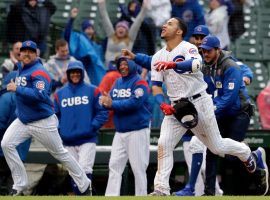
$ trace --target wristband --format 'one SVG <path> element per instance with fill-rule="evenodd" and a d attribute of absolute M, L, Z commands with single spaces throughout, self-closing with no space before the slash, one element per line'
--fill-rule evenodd
<path fill-rule="evenodd" d="M 159 105 L 163 103 L 164 101 L 165 103 L 165 99 L 163 94 L 158 94 L 154 96 L 155 100 Z"/>

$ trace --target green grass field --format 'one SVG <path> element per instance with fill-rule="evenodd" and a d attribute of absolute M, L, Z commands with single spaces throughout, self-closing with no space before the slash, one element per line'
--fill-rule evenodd
<path fill-rule="evenodd" d="M 91 197 L 87 197 L 69 196 L 28 196 L 22 197 L 24 196 L 14 197 L 0 196 L 0 200 L 12 200 L 16 199 L 25 200 L 69 200 L 73 199 L 80 200 L 87 200 L 85 199 L 94 200 L 141 200 L 143 199 L 150 200 L 196 200 L 244 200 L 269 200 L 270 198 L 269 196 L 219 196 L 211 197 L 207 196 L 203 197 L 176 197 L 172 196 L 164 197 L 136 197 L 131 196 L 115 197 L 94 197 L 96 196 Z"/>

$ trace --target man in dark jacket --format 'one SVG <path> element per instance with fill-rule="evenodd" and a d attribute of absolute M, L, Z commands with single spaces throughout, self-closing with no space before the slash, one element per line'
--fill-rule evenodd
<path fill-rule="evenodd" d="M 7 28 L 8 42 L 13 43 L 19 41 L 32 40 L 36 42 L 41 52 L 41 58 L 46 50 L 46 37 L 48 33 L 49 27 L 50 19 L 56 10 L 56 6 L 49 0 L 17 0 L 14 4 L 10 6 L 10 11 L 7 17 Z"/>

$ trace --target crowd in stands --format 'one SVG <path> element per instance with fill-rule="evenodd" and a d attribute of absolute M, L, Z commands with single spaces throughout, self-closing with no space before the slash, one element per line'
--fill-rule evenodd
<path fill-rule="evenodd" d="M 72 64 L 77 63 L 81 68 L 74 68 L 82 71 L 83 87 L 90 90 L 89 98 L 95 97 L 91 102 L 96 110 L 92 113 L 103 112 L 97 103 L 99 95 L 106 96 L 114 86 L 116 80 L 121 77 L 116 62 L 121 55 L 121 49 L 126 49 L 136 53 L 143 53 L 151 56 L 163 45 L 160 35 L 162 26 L 170 17 L 178 17 L 186 22 L 188 29 L 184 40 L 194 43 L 194 28 L 200 25 L 206 25 L 210 32 L 209 34 L 214 35 L 220 40 L 222 49 L 230 51 L 231 45 L 245 33 L 243 8 L 250 5 L 251 0 L 207 0 L 207 6 L 202 6 L 198 0 L 126 0 L 125 3 L 119 4 L 120 15 L 117 21 L 112 21 L 106 7 L 106 0 L 97 0 L 98 8 L 105 34 L 104 38 L 97 37 L 96 26 L 90 18 L 85 18 L 81 24 L 81 31 L 74 29 L 74 23 L 81 11 L 76 7 L 70 9 L 70 14 L 62 33 L 54 42 L 55 54 L 48 55 L 48 39 L 51 18 L 58 9 L 52 0 L 18 0 L 9 6 L 6 22 L 7 29 L 5 35 L 11 48 L 9 55 L 0 65 L 0 89 L 4 89 L 7 84 L 13 79 L 20 60 L 20 50 L 23 41 L 32 40 L 37 44 L 38 49 L 37 53 L 49 73 L 52 80 L 52 93 L 51 98 L 54 102 L 59 119 L 61 128 L 74 128 L 71 123 L 67 127 L 70 113 L 62 110 L 59 101 L 63 92 L 68 91 L 71 99 L 81 84 L 74 87 L 68 87 L 72 82 L 69 78 L 68 70 L 73 69 Z M 14 114 L 15 110 L 14 97 L 10 92 L 0 96 L 0 140 L 8 126 L 15 118 Z M 270 129 L 269 109 L 270 105 L 270 91 L 268 85 L 258 97 L 258 108 L 261 115 L 261 124 L 263 129 Z M 152 128 L 160 128 L 164 116 L 157 105 L 151 92 L 147 95 L 152 116 L 149 120 Z M 114 112 L 118 112 L 116 108 L 108 110 L 109 119 L 98 118 L 95 128 L 95 133 L 101 128 L 115 128 L 113 120 Z M 136 71 L 140 76 L 139 80 L 147 81 L 151 89 L 151 73 L 149 68 L 134 63 Z M 19 149 L 21 159 L 25 160 L 25 152 L 29 149 L 30 141 L 27 140 Z M 1 184 L 6 184 L 10 174 L 7 169 L 1 171 Z M 90 160 L 91 166 L 83 166 L 87 175 L 91 179 L 94 161 Z M 0 162 L 7 168 L 2 152 L 0 150 Z M 66 140 L 62 139 L 69 146 L 78 145 Z M 109 194 L 114 186 L 112 182 L 108 190 Z M 252 84 L 252 75 L 248 81 L 247 85 Z M 92 84 L 88 88 L 83 83 Z M 97 96 L 96 88 L 101 93 Z M 95 148 L 95 141 L 90 148 Z"/>

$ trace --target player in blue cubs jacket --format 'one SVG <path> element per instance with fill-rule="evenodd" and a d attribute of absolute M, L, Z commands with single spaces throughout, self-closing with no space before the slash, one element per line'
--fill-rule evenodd
<path fill-rule="evenodd" d="M 16 83 L 18 86 L 16 90 L 16 108 L 17 106 L 16 113 L 17 117 L 25 124 L 31 122 L 42 119 L 46 118 L 54 114 L 53 105 L 50 99 L 49 95 L 51 91 L 50 84 L 51 80 L 40 59 L 36 59 L 32 64 L 26 65 L 22 68 L 21 62 L 18 66 L 18 71 L 16 81 Z"/>
<path fill-rule="evenodd" d="M 150 129 L 150 124 L 151 114 L 149 110 L 149 106 L 148 99 L 150 91 L 147 82 L 140 77 L 137 73 L 137 65 L 132 61 L 125 58 L 120 58 L 117 63 L 117 67 L 122 77 L 116 80 L 115 84 L 109 94 L 104 94 L 100 99 L 100 103 L 106 108 L 114 110 L 114 122 L 116 130 L 116 133 L 113 140 L 112 149 L 109 166 L 109 178 L 105 195 L 108 196 L 119 196 L 121 184 L 122 174 L 128 159 L 131 165 L 135 178 L 135 195 L 147 195 L 147 182 L 146 171 L 149 161 Z"/>
<path fill-rule="evenodd" d="M 70 174 L 78 186 L 79 190 L 85 195 L 90 195 L 91 182 L 76 161 L 63 146 L 62 141 L 57 130 L 58 121 L 53 109 L 53 104 L 50 99 L 51 80 L 46 70 L 37 56 L 37 46 L 35 42 L 31 41 L 24 41 L 20 50 L 20 56 L 21 62 L 18 68 L 15 84 L 12 80 L 7 86 L 7 91 L 14 92 L 16 96 L 16 111 L 17 117 L 7 129 L 1 142 L 1 146 L 5 157 L 11 171 L 14 183 L 11 195 L 15 196 L 22 195 L 28 187 L 28 181 L 25 168 L 15 148 L 21 143 L 30 138 L 34 137 L 39 142 L 57 159 L 64 164 Z"/>
<path fill-rule="evenodd" d="M 55 95 L 55 110 L 59 120 L 59 132 L 64 144 L 68 150 L 80 164 L 88 177 L 88 178 L 92 179 L 92 174 L 96 151 L 96 147 L 98 131 L 108 119 L 108 111 L 103 106 L 99 104 L 100 91 L 96 86 L 88 84 L 84 82 L 84 65 L 79 61 L 71 61 L 68 66 L 66 74 L 67 73 L 68 84 L 59 90 Z M 80 194 L 75 185 L 73 181 L 72 186 L 76 194 Z"/>

